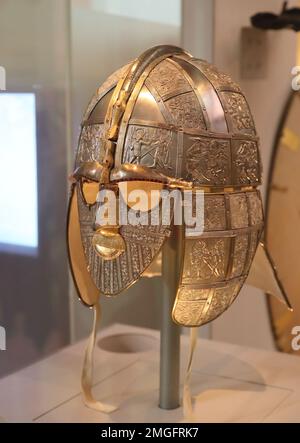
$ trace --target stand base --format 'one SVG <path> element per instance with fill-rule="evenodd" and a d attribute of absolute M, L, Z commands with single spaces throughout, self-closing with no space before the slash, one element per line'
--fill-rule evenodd
<path fill-rule="evenodd" d="M 9 422 L 15 421 L 30 422 L 107 422 L 111 423 L 122 422 L 170 422 L 183 422 L 182 408 L 167 410 L 160 409 L 156 404 L 159 390 L 159 331 L 120 325 L 115 325 L 101 332 L 99 336 L 126 335 L 131 334 L 133 343 L 135 334 L 153 338 L 153 347 L 145 351 L 140 346 L 131 348 L 133 352 L 111 352 L 105 351 L 97 346 L 95 350 L 95 384 L 94 391 L 96 398 L 118 406 L 118 410 L 110 415 L 99 413 L 85 407 L 82 401 L 79 384 L 83 352 L 86 345 L 86 340 L 77 343 L 31 366 L 0 380 L 0 416 Z M 300 359 L 286 354 L 246 348 L 208 340 L 200 339 L 194 361 L 191 388 L 195 400 L 196 422 L 300 422 Z M 189 336 L 181 336 L 181 370 L 183 375 L 188 353 Z"/>

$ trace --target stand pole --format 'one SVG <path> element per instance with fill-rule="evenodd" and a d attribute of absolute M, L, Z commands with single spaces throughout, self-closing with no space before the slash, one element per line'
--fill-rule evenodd
<path fill-rule="evenodd" d="M 171 316 L 172 309 L 175 298 L 180 273 L 180 269 L 182 250 L 182 226 L 174 226 L 171 236 L 166 243 L 163 249 L 163 261 L 162 265 L 163 275 L 162 312 L 160 343 L 160 378 L 159 401 L 159 407 L 163 409 L 174 409 L 179 407 L 180 361 L 180 327 L 173 322 Z"/>

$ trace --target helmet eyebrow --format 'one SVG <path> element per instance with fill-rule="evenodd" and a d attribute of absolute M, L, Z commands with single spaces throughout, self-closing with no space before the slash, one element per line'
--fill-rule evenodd
<path fill-rule="evenodd" d="M 71 176 L 71 180 L 78 182 L 81 179 L 86 179 L 92 181 L 99 182 L 101 177 L 102 171 L 104 167 L 103 165 L 96 161 L 90 161 L 82 163 L 79 167 L 77 167 Z"/>
<path fill-rule="evenodd" d="M 192 183 L 185 181 L 181 179 L 177 179 L 166 175 L 158 171 L 144 165 L 128 164 L 122 164 L 119 168 L 114 168 L 111 172 L 110 178 L 112 182 L 131 181 L 131 180 L 140 181 L 149 181 L 158 182 L 166 185 L 169 187 L 175 187 L 179 188 L 192 189 Z"/>

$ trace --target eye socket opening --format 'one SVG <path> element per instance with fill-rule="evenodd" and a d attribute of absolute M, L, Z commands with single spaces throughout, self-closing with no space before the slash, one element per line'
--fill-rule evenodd
<path fill-rule="evenodd" d="M 117 196 L 122 198 L 125 203 L 129 208 L 133 208 L 142 212 L 148 212 L 160 204 L 161 198 L 161 192 L 164 187 L 163 183 L 143 181 L 125 181 L 117 183 L 111 184 L 106 187 L 109 189 L 113 189 Z M 101 187 L 98 182 L 92 181 L 85 178 L 81 178 L 78 182 L 80 187 L 80 193 L 85 205 L 90 207 L 96 205 L 98 193 Z"/>
<path fill-rule="evenodd" d="M 164 188 L 164 184 L 158 182 L 144 181 L 137 181 L 129 181 L 119 182 L 118 184 L 120 199 L 121 197 L 128 207 L 138 211 L 144 212 L 148 212 L 152 210 L 160 204 L 161 200 L 161 192 Z"/>
<path fill-rule="evenodd" d="M 79 181 L 80 193 L 83 200 L 86 205 L 90 207 L 95 205 L 97 201 L 97 197 L 99 190 L 99 183 L 95 181 L 93 181 L 86 179 L 81 178 Z"/>

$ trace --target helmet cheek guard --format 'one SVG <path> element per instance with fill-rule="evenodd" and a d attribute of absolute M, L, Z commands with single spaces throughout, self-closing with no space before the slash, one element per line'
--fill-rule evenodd
<path fill-rule="evenodd" d="M 83 122 L 72 180 L 68 222 L 68 242 L 70 263 L 79 295 L 85 304 L 95 307 L 95 323 L 85 358 L 82 383 L 86 405 L 108 412 L 112 409 L 95 401 L 91 394 L 91 355 L 99 313 L 98 300 L 100 293 L 110 296 L 117 295 L 138 280 L 160 252 L 173 227 L 173 207 L 168 221 L 159 218 L 155 226 L 141 223 L 134 226 L 122 223 L 119 210 L 113 221 L 104 225 L 99 222 L 99 214 L 104 209 L 105 201 L 111 195 L 118 205 L 132 206 L 126 195 L 126 189 L 144 189 L 148 203 L 151 190 L 174 189 L 203 192 L 204 230 L 198 235 L 183 227 L 184 242 L 181 271 L 172 317 L 175 322 L 184 326 L 200 326 L 213 320 L 224 312 L 236 298 L 247 278 L 257 249 L 260 270 L 270 267 L 270 259 L 260 239 L 263 228 L 263 210 L 258 186 L 261 182 L 261 164 L 259 152 L 259 142 L 248 104 L 238 85 L 212 65 L 202 60 L 198 60 L 176 46 L 159 46 L 148 50 L 133 62 L 113 74 L 98 90 L 87 109 Z M 251 284 L 258 285 L 289 303 L 273 269 L 266 279 L 250 274 Z M 141 202 L 132 208 L 144 217 L 149 214 Z M 153 206 L 162 206 L 160 197 Z"/>

